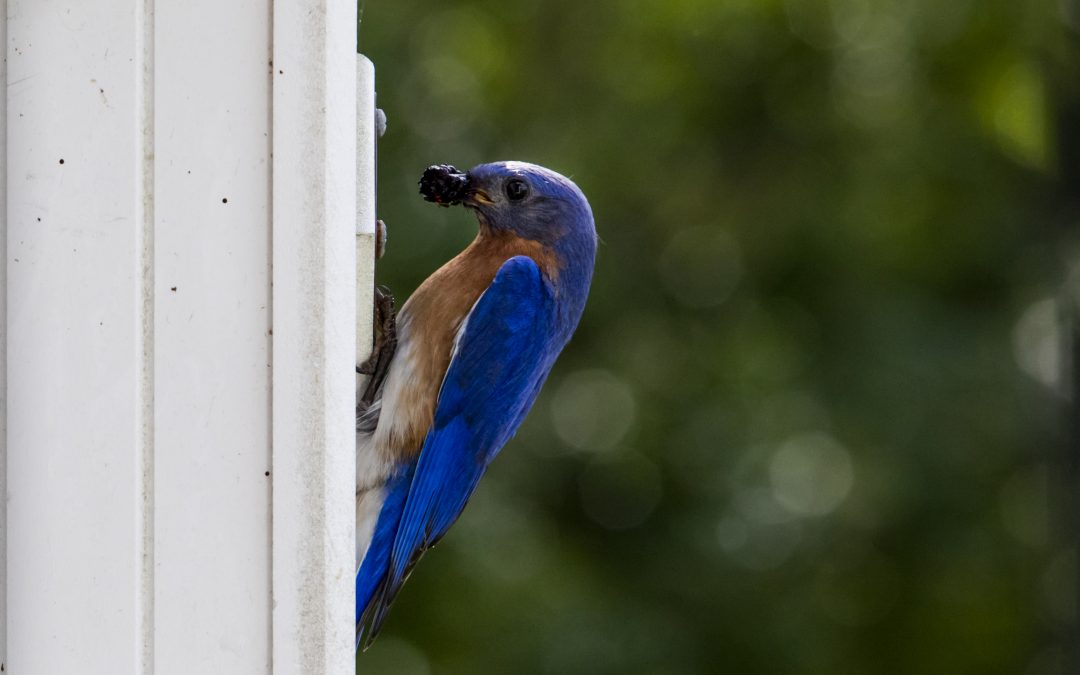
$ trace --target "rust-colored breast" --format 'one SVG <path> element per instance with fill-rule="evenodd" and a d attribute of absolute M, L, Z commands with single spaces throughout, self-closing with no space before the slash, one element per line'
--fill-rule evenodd
<path fill-rule="evenodd" d="M 401 342 L 385 387 L 382 413 L 376 433 L 376 444 L 389 460 L 415 456 L 420 450 L 433 421 L 439 391 L 450 362 L 455 339 L 462 324 L 476 302 L 491 283 L 499 268 L 511 257 L 525 255 L 533 259 L 548 278 L 555 282 L 560 269 L 555 253 L 536 242 L 490 231 L 485 228 L 468 247 L 425 280 L 404 305 L 398 317 L 398 330 Z"/>

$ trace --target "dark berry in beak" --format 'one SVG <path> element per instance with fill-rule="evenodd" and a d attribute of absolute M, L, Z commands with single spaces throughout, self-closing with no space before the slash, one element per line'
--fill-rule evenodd
<path fill-rule="evenodd" d="M 419 182 L 419 191 L 425 200 L 447 207 L 461 203 L 468 188 L 468 176 L 451 165 L 432 165 L 425 170 Z"/>

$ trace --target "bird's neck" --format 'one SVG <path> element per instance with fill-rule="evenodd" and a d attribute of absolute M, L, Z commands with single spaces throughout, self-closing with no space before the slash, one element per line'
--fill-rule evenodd
<path fill-rule="evenodd" d="M 568 340 L 576 327 L 583 311 L 591 283 L 596 252 L 596 231 L 591 227 L 575 229 L 563 235 L 552 249 L 560 264 L 560 274 L 555 284 L 558 303 L 557 313 L 561 331 Z"/>

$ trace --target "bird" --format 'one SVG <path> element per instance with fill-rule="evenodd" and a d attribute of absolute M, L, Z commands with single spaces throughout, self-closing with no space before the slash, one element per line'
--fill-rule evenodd
<path fill-rule="evenodd" d="M 553 171 L 527 162 L 509 161 L 481 164 L 463 173 L 449 165 L 431 165 L 419 183 L 424 198 L 444 207 L 460 203 L 476 214 L 478 234 L 466 248 L 426 279 L 409 298 L 392 323 L 397 345 L 371 401 L 357 409 L 356 556 L 356 644 L 366 650 L 374 641 L 400 588 L 424 553 L 437 543 L 458 519 L 492 460 L 513 436 L 531 408 L 554 363 L 578 325 L 588 296 L 596 257 L 597 235 L 589 201 L 573 181 Z"/>

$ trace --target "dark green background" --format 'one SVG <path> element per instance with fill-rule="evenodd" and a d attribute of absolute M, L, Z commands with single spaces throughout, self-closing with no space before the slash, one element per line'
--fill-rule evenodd
<path fill-rule="evenodd" d="M 419 282 L 471 240 L 476 225 L 464 209 L 440 210 L 418 197 L 415 182 L 427 164 L 526 159 L 572 176 L 592 201 L 601 242 L 592 294 L 581 325 L 524 426 L 490 470 L 460 521 L 406 584 L 377 643 L 357 660 L 364 674 L 591 673 L 1054 673 L 1075 671 L 1075 550 L 1065 532 L 1065 391 L 1057 321 L 1071 268 L 1077 265 L 1080 4 L 1050 0 L 863 0 L 441 1 L 366 2 L 360 46 L 374 62 L 389 129 L 380 146 L 379 213 L 391 230 L 379 277 L 403 301 Z"/>

